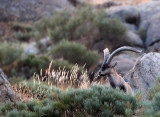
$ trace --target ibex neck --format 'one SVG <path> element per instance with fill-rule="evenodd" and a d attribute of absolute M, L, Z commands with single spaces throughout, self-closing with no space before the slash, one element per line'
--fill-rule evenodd
<path fill-rule="evenodd" d="M 115 69 L 112 69 L 109 75 L 108 75 L 110 84 L 114 89 L 119 83 L 119 77 L 117 76 L 119 76 Z"/>

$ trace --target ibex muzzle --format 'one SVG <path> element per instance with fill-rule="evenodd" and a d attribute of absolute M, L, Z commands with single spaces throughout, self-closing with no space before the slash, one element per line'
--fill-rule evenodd
<path fill-rule="evenodd" d="M 99 76 L 107 76 L 109 79 L 110 85 L 114 88 L 118 87 L 120 89 L 128 93 L 131 93 L 133 96 L 133 92 L 129 84 L 126 82 L 125 81 L 116 71 L 114 67 L 117 65 L 115 64 L 116 65 L 111 65 L 111 62 L 114 56 L 118 54 L 119 52 L 124 51 L 130 51 L 139 53 L 143 51 L 139 50 L 138 50 L 134 48 L 125 46 L 123 47 L 121 47 L 117 49 L 110 54 L 108 49 L 106 49 L 108 48 L 104 49 L 104 61 L 99 72 Z"/>

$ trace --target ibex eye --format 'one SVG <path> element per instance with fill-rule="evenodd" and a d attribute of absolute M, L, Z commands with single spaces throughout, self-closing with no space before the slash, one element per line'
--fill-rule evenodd
<path fill-rule="evenodd" d="M 102 67 L 102 71 L 104 71 L 107 67 L 107 65 L 103 65 Z"/>

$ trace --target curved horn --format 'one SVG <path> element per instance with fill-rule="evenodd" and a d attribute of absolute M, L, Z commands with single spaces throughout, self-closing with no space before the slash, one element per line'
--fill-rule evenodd
<path fill-rule="evenodd" d="M 110 56 L 110 52 L 109 52 L 108 48 L 107 48 L 103 50 L 104 54 L 104 59 L 103 64 L 105 64 L 106 63 L 109 56 Z"/>
<path fill-rule="evenodd" d="M 130 51 L 140 53 L 142 52 L 142 50 L 138 50 L 138 49 L 126 46 L 122 47 L 121 47 L 112 52 L 108 59 L 106 64 L 109 65 L 111 61 L 115 55 L 122 51 Z"/>

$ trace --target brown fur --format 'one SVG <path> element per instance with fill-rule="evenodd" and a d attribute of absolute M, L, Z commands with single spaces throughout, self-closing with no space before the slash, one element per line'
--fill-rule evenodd
<path fill-rule="evenodd" d="M 117 65 L 115 64 L 116 65 L 111 65 L 111 62 L 114 56 L 118 54 L 119 52 L 126 51 L 130 51 L 134 52 L 141 53 L 142 51 L 135 48 L 130 47 L 126 46 L 122 46 L 124 47 L 121 47 L 117 49 L 110 54 L 109 50 L 107 49 L 109 48 L 104 49 L 104 61 L 100 70 L 99 73 L 100 76 L 107 76 L 109 79 L 110 84 L 113 88 L 117 88 L 117 87 L 121 90 L 122 90 L 127 93 L 129 93 L 133 95 L 134 95 L 134 94 L 131 87 L 130 86 L 117 72 L 114 67 Z"/>
<path fill-rule="evenodd" d="M 117 72 L 115 69 L 116 68 L 110 67 L 112 68 L 108 68 L 104 71 L 101 70 L 101 75 L 103 75 L 104 74 L 105 76 L 106 74 L 109 79 L 110 84 L 113 88 L 117 88 L 117 87 L 122 90 L 123 90 L 127 93 L 129 93 L 133 95 L 134 95 L 134 94 L 129 84 L 126 82 L 125 81 Z"/>

